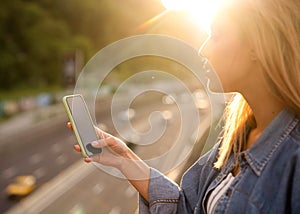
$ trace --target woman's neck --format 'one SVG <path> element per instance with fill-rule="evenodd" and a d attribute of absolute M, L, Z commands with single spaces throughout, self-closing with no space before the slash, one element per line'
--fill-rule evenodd
<path fill-rule="evenodd" d="M 284 106 L 282 102 L 281 102 L 272 95 L 268 93 L 261 93 L 257 94 L 253 94 L 254 97 L 249 96 L 245 97 L 245 98 L 250 106 L 254 115 L 256 123 L 256 126 L 252 128 L 252 129 L 249 134 L 247 141 L 247 148 L 251 147 L 256 140 L 258 139 L 265 129 L 272 121 L 284 108 Z"/>

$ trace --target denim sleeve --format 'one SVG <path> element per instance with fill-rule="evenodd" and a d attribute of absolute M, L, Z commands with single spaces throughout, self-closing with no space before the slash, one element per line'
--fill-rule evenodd
<path fill-rule="evenodd" d="M 299 213 L 300 207 L 300 149 L 297 150 L 297 155 L 293 158 L 295 162 L 294 172 L 293 173 L 292 178 L 293 176 L 292 189 L 292 198 L 291 196 L 292 212 L 290 213 Z"/>
<path fill-rule="evenodd" d="M 139 195 L 139 214 L 156 213 L 177 213 L 178 204 L 182 200 L 184 196 L 178 185 L 172 181 L 155 169 L 151 168 L 150 180 L 149 185 L 149 203 Z"/>
<path fill-rule="evenodd" d="M 141 196 L 139 196 L 139 214 L 166 213 L 181 213 L 179 214 L 193 213 L 196 207 L 198 200 L 200 200 L 198 192 L 199 184 L 204 187 L 205 181 L 211 176 L 210 173 L 212 170 L 212 163 L 215 161 L 218 150 L 219 142 L 213 149 L 204 155 L 186 172 L 184 177 L 186 177 L 182 179 L 182 189 L 175 183 L 171 180 L 155 169 L 151 168 L 148 194 L 149 198 L 149 203 Z M 203 188 L 202 193 L 204 193 L 205 188 Z M 200 184 L 200 180 L 203 182 Z"/>

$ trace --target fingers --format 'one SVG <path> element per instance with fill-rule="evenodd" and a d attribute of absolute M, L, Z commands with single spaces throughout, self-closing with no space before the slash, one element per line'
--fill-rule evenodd
<path fill-rule="evenodd" d="M 78 152 L 81 152 L 81 149 L 79 145 L 77 144 L 74 145 L 74 150 Z"/>
<path fill-rule="evenodd" d="M 107 138 L 105 139 L 101 139 L 97 141 L 95 141 L 91 143 L 94 148 L 102 148 L 106 146 L 107 146 L 106 140 L 107 140 Z"/>
<path fill-rule="evenodd" d="M 95 127 L 95 129 L 99 137 L 100 138 L 104 139 L 105 138 L 111 137 L 111 135 L 105 132 L 99 128 L 97 127 Z"/>
<path fill-rule="evenodd" d="M 95 127 L 96 132 L 100 139 L 98 141 L 92 142 L 92 146 L 95 148 L 100 148 L 105 149 L 105 147 L 109 147 L 114 146 L 117 142 L 115 138 L 111 135 L 103 131 L 97 127 Z M 95 156 L 83 158 L 83 159 L 86 163 L 95 162 L 100 162 L 100 155 L 95 155 Z M 79 145 L 77 144 L 76 143 L 73 147 L 76 152 L 81 152 L 81 149 Z M 72 126 L 71 122 L 69 122 L 68 121 L 67 126 L 71 131 L 74 131 Z M 114 150 L 116 149 L 112 149 Z M 112 152 L 111 150 L 110 152 Z M 112 151 L 114 152 L 116 151 Z"/>
<path fill-rule="evenodd" d="M 85 160 L 84 161 L 87 163 L 93 162 L 92 161 L 92 159 L 88 157 L 83 159 Z"/>
<path fill-rule="evenodd" d="M 80 146 L 77 144 L 74 145 L 74 150 L 77 152 L 81 152 L 81 150 Z M 91 158 L 87 157 L 88 158 L 84 158 L 84 160 L 87 164 L 88 163 L 92 162 Z"/>
<path fill-rule="evenodd" d="M 71 131 L 73 131 L 73 128 L 71 122 L 69 122 L 68 121 L 67 126 Z"/>

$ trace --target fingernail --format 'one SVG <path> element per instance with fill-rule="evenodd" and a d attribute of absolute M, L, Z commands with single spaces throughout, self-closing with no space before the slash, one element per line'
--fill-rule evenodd
<path fill-rule="evenodd" d="M 93 141 L 91 144 L 93 145 L 91 146 L 95 146 L 99 144 L 98 143 L 97 141 Z"/>
<path fill-rule="evenodd" d="M 88 163 L 90 163 L 92 161 L 91 158 L 85 158 L 84 161 Z"/>

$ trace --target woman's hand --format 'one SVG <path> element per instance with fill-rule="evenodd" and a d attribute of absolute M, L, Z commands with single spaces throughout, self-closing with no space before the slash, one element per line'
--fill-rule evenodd
<path fill-rule="evenodd" d="M 111 135 L 103 131 L 96 127 L 95 129 L 100 139 L 98 141 L 92 142 L 92 146 L 96 148 L 101 148 L 102 152 L 93 156 L 85 158 L 84 159 L 85 162 L 96 162 L 104 165 L 111 166 L 118 168 L 120 168 L 124 158 L 128 158 L 128 153 L 131 152 L 130 150 L 124 142 L 118 138 Z M 77 143 L 74 147 L 75 151 L 80 152 L 81 152 L 80 146 Z M 68 129 L 73 130 L 71 123 L 68 123 Z"/>
<path fill-rule="evenodd" d="M 148 201 L 148 191 L 150 175 L 150 168 L 131 150 L 127 146 L 123 141 L 118 138 L 111 135 L 103 131 L 98 128 L 95 128 L 98 135 L 100 139 L 97 141 L 92 143 L 93 147 L 102 149 L 102 153 L 83 159 L 87 162 L 97 162 L 105 165 L 114 167 L 120 170 L 123 174 L 144 198 Z M 77 152 L 81 152 L 80 148 L 78 144 L 73 147 Z M 68 124 L 69 129 L 73 130 L 70 122 Z"/>

